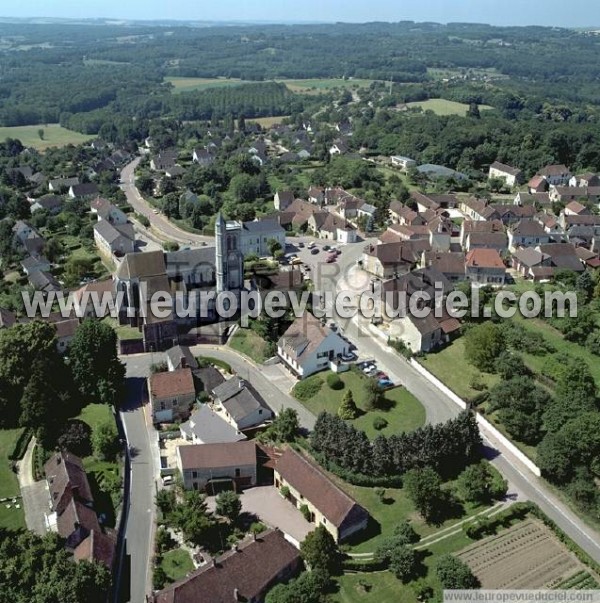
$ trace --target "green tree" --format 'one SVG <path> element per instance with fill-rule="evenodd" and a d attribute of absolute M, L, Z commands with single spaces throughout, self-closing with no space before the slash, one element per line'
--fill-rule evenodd
<path fill-rule="evenodd" d="M 382 404 L 382 391 L 374 379 L 366 379 L 364 385 L 364 390 L 365 398 L 364 407 L 368 410 L 372 410 L 376 409 L 381 408 Z"/>
<path fill-rule="evenodd" d="M 347 390 L 344 395 L 341 403 L 338 409 L 338 416 L 345 420 L 351 420 L 356 419 L 359 413 L 358 409 L 354 400 L 353 395 L 351 390 Z"/>
<path fill-rule="evenodd" d="M 409 544 L 409 542 L 403 535 L 394 535 L 380 544 L 375 553 L 375 559 L 387 565 L 397 578 L 403 582 L 408 582 L 416 577 L 418 571 L 419 563 L 417 553 Z"/>
<path fill-rule="evenodd" d="M 316 570 L 309 572 L 304 572 L 296 579 L 291 581 L 287 584 L 279 584 L 269 591 L 265 600 L 266 603 L 324 603 L 327 599 L 326 593 L 330 584 L 329 576 L 324 572 Z"/>
<path fill-rule="evenodd" d="M 75 382 L 81 394 L 91 401 L 114 404 L 119 400 L 124 384 L 125 368 L 118 358 L 117 353 L 117 338 L 114 330 L 106 323 L 90 319 L 86 319 L 77 329 L 74 337 L 70 345 L 70 364 Z"/>
<path fill-rule="evenodd" d="M 209 535 L 215 526 L 215 521 L 213 516 L 209 512 L 206 503 L 206 499 L 204 495 L 197 491 L 188 491 L 184 493 L 183 502 L 176 507 L 172 514 L 172 517 L 175 525 L 182 530 L 184 537 L 190 543 L 198 546 L 205 545 Z"/>
<path fill-rule="evenodd" d="M 309 533 L 301 544 L 300 549 L 301 555 L 305 563 L 313 570 L 321 570 L 326 572 L 331 575 L 336 573 L 339 568 L 339 552 L 336 544 L 332 536 L 324 526 L 319 525 L 316 529 Z"/>
<path fill-rule="evenodd" d="M 481 371 L 493 373 L 496 369 L 495 364 L 496 360 L 500 355 L 504 349 L 505 345 L 504 337 L 501 328 L 497 325 L 491 322 L 484 322 L 483 324 L 477 325 L 470 329 L 465 336 L 465 353 L 468 361 Z"/>
<path fill-rule="evenodd" d="M 295 441 L 300 428 L 297 411 L 291 408 L 285 408 L 279 413 L 265 432 L 264 431 L 266 441 L 273 441 L 283 443 L 287 443 Z"/>
<path fill-rule="evenodd" d="M 501 498 L 506 492 L 508 486 L 506 481 L 486 463 L 480 461 L 480 463 L 468 466 L 459 476 L 456 485 L 458 492 L 462 499 L 468 502 L 479 503 L 486 503 L 493 499 Z"/>
<path fill-rule="evenodd" d="M 282 247 L 279 241 L 273 238 L 272 238 L 267 241 L 267 246 L 269 250 L 270 255 L 275 256 L 276 251 L 282 251 Z"/>
<path fill-rule="evenodd" d="M 93 453 L 99 460 L 108 461 L 114 460 L 119 451 L 119 441 L 117 429 L 113 421 L 109 422 L 108 421 L 99 424 L 93 429 L 91 439 Z"/>
<path fill-rule="evenodd" d="M 461 560 L 449 554 L 445 554 L 439 558 L 436 567 L 436 573 L 444 589 L 473 589 L 479 587 L 479 581 L 473 574 L 468 565 Z"/>
<path fill-rule="evenodd" d="M 43 128 L 41 128 L 37 130 L 38 136 L 41 139 L 39 140 L 44 140 L 44 135 L 45 133 Z"/>
<path fill-rule="evenodd" d="M 242 503 L 238 494 L 233 491 L 225 491 L 218 494 L 216 500 L 216 512 L 217 514 L 227 518 L 233 523 L 235 523 L 239 517 L 242 507 Z"/>
<path fill-rule="evenodd" d="M 414 469 L 407 472 L 404 477 L 404 485 L 408 495 L 418 511 L 427 522 L 431 522 L 438 517 L 443 506 L 446 498 L 441 488 L 442 483 L 439 475 L 431 468 L 426 467 L 421 469 Z"/>

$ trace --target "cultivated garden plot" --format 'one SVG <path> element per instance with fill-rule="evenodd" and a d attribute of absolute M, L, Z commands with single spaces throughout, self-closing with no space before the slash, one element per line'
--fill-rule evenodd
<path fill-rule="evenodd" d="M 560 583 L 587 568 L 571 553 L 567 550 L 547 527 L 535 519 L 528 519 L 511 528 L 468 547 L 459 554 L 460 558 L 468 564 L 481 583 L 483 589 L 535 589 L 556 587 Z"/>

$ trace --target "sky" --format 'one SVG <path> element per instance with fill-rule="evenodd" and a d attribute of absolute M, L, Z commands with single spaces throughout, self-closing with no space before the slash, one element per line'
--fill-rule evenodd
<path fill-rule="evenodd" d="M 496 25 L 544 25 L 570 27 L 600 27 L 600 2 L 596 0 L 570 0 L 566 6 L 564 0 L 317 0 L 71 0 L 30 0 L 22 2 L 0 0 L 0 17 L 110 18 L 121 19 L 168 19 L 214 21 L 325 22 L 343 21 L 352 22 L 413 20 L 417 21 L 490 23 Z"/>

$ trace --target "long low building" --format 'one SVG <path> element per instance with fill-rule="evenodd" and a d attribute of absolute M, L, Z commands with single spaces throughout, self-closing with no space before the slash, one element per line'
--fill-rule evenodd
<path fill-rule="evenodd" d="M 366 528 L 369 518 L 368 512 L 336 485 L 312 462 L 291 448 L 287 448 L 277 461 L 274 472 L 275 486 L 285 493 L 286 498 L 297 508 L 306 505 L 310 514 L 310 521 L 325 527 L 337 542 L 343 541 L 352 535 Z"/>

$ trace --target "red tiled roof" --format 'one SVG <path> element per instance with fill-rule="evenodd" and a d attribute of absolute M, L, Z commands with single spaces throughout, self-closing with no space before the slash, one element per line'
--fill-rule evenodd
<path fill-rule="evenodd" d="M 254 442 L 250 441 L 209 444 L 201 444 L 180 446 L 177 448 L 183 469 L 211 468 L 238 467 L 250 465 L 256 465 L 256 446 Z"/>
<path fill-rule="evenodd" d="M 189 394 L 195 392 L 192 372 L 190 368 L 185 368 L 174 371 L 155 373 L 150 376 L 150 392 L 152 397 L 162 398 Z"/>
<path fill-rule="evenodd" d="M 214 565 L 207 565 L 195 571 L 184 579 L 166 588 L 151 598 L 152 603 L 235 603 L 234 592 L 238 595 L 240 601 L 255 601 L 264 595 L 266 590 L 280 580 L 288 578 L 298 571 L 300 564 L 299 551 L 293 546 L 275 529 L 259 535 L 255 541 L 251 540 L 239 545 L 237 551 L 231 551 L 218 558 Z"/>
<path fill-rule="evenodd" d="M 466 263 L 467 267 L 498 268 L 506 268 L 497 250 L 493 249 L 479 248 L 470 251 L 466 257 Z"/>

